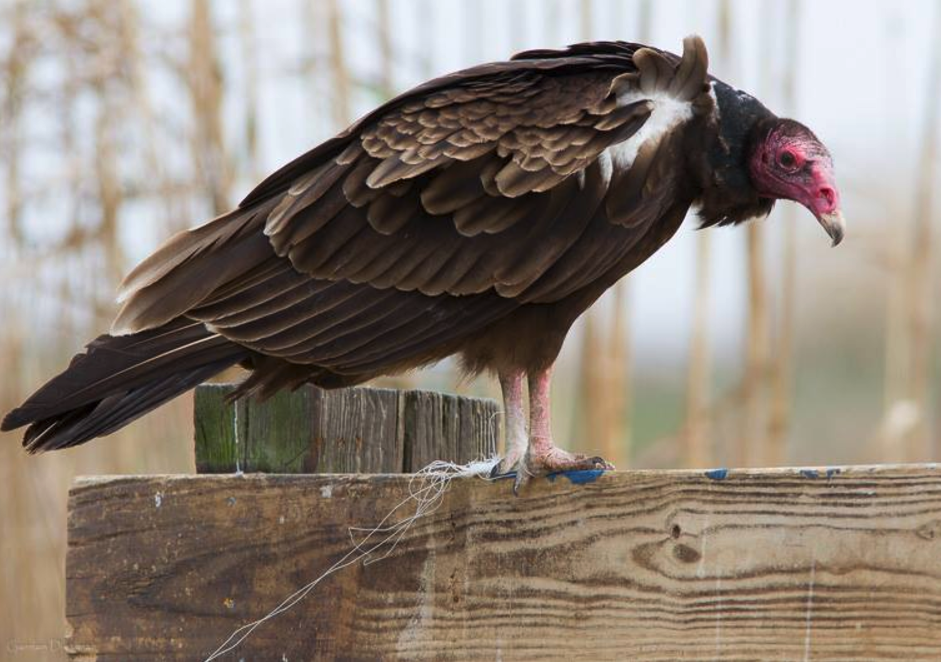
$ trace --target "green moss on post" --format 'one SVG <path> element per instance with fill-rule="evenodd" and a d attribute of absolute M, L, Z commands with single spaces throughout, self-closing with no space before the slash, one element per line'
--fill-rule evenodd
<path fill-rule="evenodd" d="M 197 473 L 226 473 L 241 460 L 235 440 L 236 436 L 234 427 L 236 403 L 225 403 L 225 397 L 232 387 L 228 385 L 218 384 L 206 384 L 196 388 L 194 405 L 195 451 Z"/>
<path fill-rule="evenodd" d="M 387 389 L 355 388 L 326 391 L 308 385 L 294 392 L 283 392 L 263 403 L 250 399 L 226 404 L 225 397 L 232 392 L 234 385 L 208 384 L 196 389 L 195 414 L 197 472 L 202 473 L 260 472 L 269 473 L 393 473 L 415 471 L 436 458 L 464 462 L 494 453 L 498 431 L 499 411 L 496 401 L 417 391 L 398 391 Z"/>

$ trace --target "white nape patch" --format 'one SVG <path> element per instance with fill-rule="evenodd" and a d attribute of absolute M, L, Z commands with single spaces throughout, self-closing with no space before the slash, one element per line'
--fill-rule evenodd
<path fill-rule="evenodd" d="M 709 85 L 709 89 L 708 96 L 710 96 L 713 102 L 713 111 L 716 122 L 720 121 L 720 110 L 715 88 L 717 82 L 713 81 Z"/>
<path fill-rule="evenodd" d="M 630 169 L 642 145 L 651 140 L 658 142 L 668 133 L 680 124 L 694 117 L 691 102 L 677 100 L 671 96 L 663 93 L 649 95 L 634 91 L 618 95 L 617 103 L 621 107 L 645 100 L 653 102 L 653 109 L 650 116 L 637 132 L 627 140 L 607 148 L 614 162 L 619 168 Z"/>

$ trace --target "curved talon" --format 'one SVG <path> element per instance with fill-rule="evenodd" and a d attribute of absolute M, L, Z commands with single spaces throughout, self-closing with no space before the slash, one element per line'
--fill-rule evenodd
<path fill-rule="evenodd" d="M 525 457 L 525 446 L 522 446 L 522 450 L 511 451 L 504 456 L 500 460 L 491 470 L 489 477 L 492 479 L 507 477 L 514 473 L 518 474 L 521 466 Z"/>
<path fill-rule="evenodd" d="M 516 476 L 518 472 L 517 468 L 514 466 L 504 471 L 498 463 L 491 470 L 488 476 L 488 480 L 496 480 L 508 478 Z"/>
<path fill-rule="evenodd" d="M 526 467 L 522 465 L 522 461 L 516 471 L 516 476 L 513 487 L 513 494 L 518 497 L 520 489 L 529 482 L 532 475 Z"/>
<path fill-rule="evenodd" d="M 607 461 L 603 458 L 599 456 L 595 456 L 589 459 L 593 464 L 593 469 L 614 470 L 615 466 L 611 463 Z"/>

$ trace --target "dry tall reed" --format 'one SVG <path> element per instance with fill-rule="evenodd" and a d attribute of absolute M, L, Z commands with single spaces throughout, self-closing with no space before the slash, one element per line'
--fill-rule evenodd
<path fill-rule="evenodd" d="M 178 23 L 163 27 L 144 2 L 95 0 L 40 3 L 15 0 L 0 8 L 0 159 L 4 217 L 0 223 L 0 320 L 0 410 L 8 410 L 53 372 L 61 369 L 81 344 L 104 330 L 114 312 L 112 292 L 132 258 L 175 230 L 195 224 L 230 205 L 241 187 L 262 177 L 264 92 L 303 84 L 306 125 L 298 129 L 302 149 L 310 143 L 309 126 L 340 128 L 362 109 L 355 105 L 361 80 L 378 81 L 381 97 L 397 92 L 395 78 L 414 80 L 444 73 L 434 39 L 405 45 L 392 26 L 393 12 L 404 11 L 416 22 L 444 25 L 438 3 L 375 1 L 375 16 L 362 16 L 338 0 L 291 4 L 309 36 L 295 62 L 273 62 L 263 45 L 270 36 L 260 0 L 240 0 L 231 12 L 226 4 L 192 0 Z M 800 359 L 796 287 L 798 250 L 792 220 L 785 219 L 780 277 L 772 277 L 764 263 L 760 225 L 748 231 L 747 363 L 741 389 L 721 390 L 720 378 L 730 379 L 731 368 L 712 353 L 721 344 L 709 294 L 716 234 L 697 234 L 695 298 L 686 384 L 685 423 L 668 413 L 663 431 L 631 433 L 631 424 L 648 411 L 632 411 L 635 396 L 655 409 L 654 382 L 630 386 L 648 357 L 631 355 L 630 313 L 639 293 L 618 287 L 581 326 L 581 339 L 567 349 L 580 354 L 576 375 L 559 372 L 559 382 L 578 382 L 579 422 L 571 437 L 623 464 L 629 452 L 634 465 L 709 465 L 717 459 L 712 449 L 739 445 L 733 461 L 800 459 L 797 450 L 788 454 L 787 437 L 802 413 L 791 395 L 792 375 Z M 10 642 L 60 644 L 65 631 L 63 585 L 66 490 L 77 473 L 192 472 L 190 401 L 184 397 L 110 438 L 72 451 L 34 458 L 23 455 L 17 434 L 0 437 L 0 657 Z M 903 427 L 906 458 L 925 459 L 930 432 L 931 347 L 937 336 L 933 307 L 938 288 L 935 268 L 937 153 L 941 47 L 934 42 L 913 224 L 897 219 L 905 229 L 906 253 L 896 264 L 900 279 L 888 318 L 886 409 L 888 420 L 901 402 L 918 406 L 918 427 Z M 535 30 L 546 45 L 558 46 L 577 38 L 617 37 L 654 43 L 654 11 L 667 12 L 650 0 L 636 2 L 636 28 L 622 25 L 626 5 L 595 2 L 575 7 L 557 0 L 500 11 L 528 25 L 511 25 L 514 45 L 491 38 L 487 14 L 474 3 L 462 4 L 461 13 L 475 29 L 465 34 L 468 62 L 497 59 Z M 724 67 L 739 39 L 731 28 L 735 4 L 720 3 L 720 38 L 714 50 L 717 74 L 736 80 Z M 796 31 L 798 4 L 792 0 L 784 21 L 787 58 L 803 47 Z M 785 68 L 784 109 L 794 108 L 794 73 Z M 673 397 L 682 398 L 683 371 L 657 376 L 671 384 Z M 354 47 L 369 42 L 375 53 L 367 66 Z M 766 292 L 772 287 L 782 295 L 775 309 Z M 774 345 L 769 338 L 772 309 L 776 311 Z M 686 444 L 681 459 L 673 455 L 678 442 Z M 392 383 L 413 386 L 412 376 Z"/>

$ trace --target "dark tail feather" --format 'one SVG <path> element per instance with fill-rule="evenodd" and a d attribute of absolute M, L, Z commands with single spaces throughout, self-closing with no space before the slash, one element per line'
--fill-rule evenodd
<path fill-rule="evenodd" d="M 0 427 L 4 431 L 29 425 L 23 440 L 24 447 L 31 453 L 74 446 L 114 431 L 248 356 L 248 350 L 206 330 L 203 324 L 180 318 L 156 329 L 125 336 L 100 336 L 88 345 L 86 352 L 75 356 L 68 368 L 34 393 L 22 406 L 7 414 Z"/>

